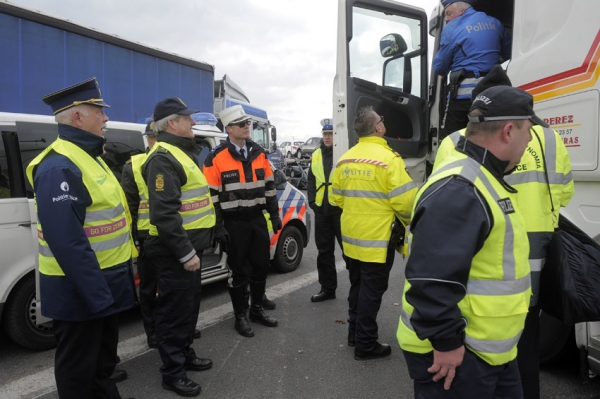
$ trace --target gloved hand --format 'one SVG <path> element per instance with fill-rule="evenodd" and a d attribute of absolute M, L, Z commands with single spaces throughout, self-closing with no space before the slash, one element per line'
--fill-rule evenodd
<path fill-rule="evenodd" d="M 276 217 L 271 217 L 271 221 L 273 230 L 274 235 L 275 234 L 282 229 L 282 222 L 279 216 L 274 216 Z"/>
<path fill-rule="evenodd" d="M 226 229 L 222 225 L 220 226 L 216 226 L 215 228 L 214 237 L 214 241 L 218 243 L 219 243 L 222 252 L 226 252 L 228 251 L 229 239 L 230 241 L 229 235 Z"/>

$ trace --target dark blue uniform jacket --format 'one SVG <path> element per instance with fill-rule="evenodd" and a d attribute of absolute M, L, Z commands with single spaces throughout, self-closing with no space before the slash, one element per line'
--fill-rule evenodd
<path fill-rule="evenodd" d="M 66 276 L 49 276 L 40 274 L 40 286 L 43 316 L 65 321 L 83 321 L 107 316 L 133 307 L 136 302 L 135 290 L 129 262 L 101 270 L 84 231 L 83 226 L 87 206 L 91 205 L 91 198 L 82 180 L 82 171 L 68 158 L 55 152 L 50 152 L 33 172 L 38 214 L 45 238 L 51 250 Z M 94 158 L 102 154 L 105 139 L 71 126 L 59 124 L 59 137 L 79 146 Z M 58 201 L 52 200 L 61 197 Z"/>

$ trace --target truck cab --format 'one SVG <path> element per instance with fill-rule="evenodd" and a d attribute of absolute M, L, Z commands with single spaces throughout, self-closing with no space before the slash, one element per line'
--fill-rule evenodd
<path fill-rule="evenodd" d="M 403 157 L 409 173 L 415 182 L 422 184 L 430 173 L 439 143 L 439 135 L 448 89 L 446 76 L 438 76 L 428 67 L 439 47 L 442 30 L 445 26 L 442 5 L 436 6 L 429 17 L 423 9 L 388 0 L 338 0 L 337 62 L 333 93 L 334 137 L 334 162 L 358 140 L 352 128 L 355 112 L 367 104 L 385 118 L 387 132 L 385 137 L 391 147 Z M 512 37 L 512 57 L 503 64 L 514 86 L 527 91 L 534 97 L 535 112 L 560 134 L 570 154 L 575 194 L 569 205 L 560 211 L 591 237 L 600 242 L 600 142 L 599 138 L 600 116 L 600 26 L 597 16 L 600 12 L 600 2 L 593 0 L 566 2 L 558 0 L 508 0 L 486 1 L 480 0 L 473 3 L 474 10 L 483 11 L 499 20 Z M 590 322 L 568 326 L 541 312 L 541 361 L 554 360 L 572 345 L 572 337 L 590 373 L 600 374 L 600 322 Z"/>
<path fill-rule="evenodd" d="M 37 220 L 32 188 L 25 175 L 25 168 L 35 157 L 55 140 L 58 134 L 57 124 L 52 116 L 9 113 L 0 112 L 0 320 L 8 336 L 19 345 L 35 350 L 45 350 L 56 346 L 50 320 L 41 315 L 41 304 L 36 293 L 37 289 L 36 266 L 38 261 Z M 281 273 L 297 270 L 310 235 L 311 221 L 304 194 L 286 182 L 282 171 L 276 174 L 277 192 L 283 229 L 271 238 L 271 251 L 272 267 Z M 132 155 L 145 152 L 147 141 L 142 134 L 145 130 L 145 123 L 129 123 L 108 121 L 107 125 L 105 161 L 120 181 L 123 167 Z M 211 114 L 194 114 L 198 124 L 193 128 L 199 151 L 198 155 L 201 166 L 210 151 L 226 140 L 226 135 L 214 126 L 218 120 Z M 217 245 L 203 252 L 202 285 L 222 280 L 227 278 L 226 256 Z"/>

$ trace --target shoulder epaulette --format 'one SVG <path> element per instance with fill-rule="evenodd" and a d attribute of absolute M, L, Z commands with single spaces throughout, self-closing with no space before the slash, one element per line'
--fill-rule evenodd
<path fill-rule="evenodd" d="M 170 153 L 169 152 L 169 151 L 163 147 L 159 147 L 156 152 L 166 154 Z"/>

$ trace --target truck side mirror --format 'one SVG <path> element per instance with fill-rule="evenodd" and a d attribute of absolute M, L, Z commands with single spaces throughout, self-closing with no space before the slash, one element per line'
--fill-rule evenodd
<path fill-rule="evenodd" d="M 398 57 L 402 55 L 408 48 L 405 41 L 400 34 L 392 33 L 387 35 L 386 35 L 380 39 L 380 48 L 381 56 L 385 58 L 394 57 Z"/>
<path fill-rule="evenodd" d="M 271 126 L 271 138 L 272 142 L 276 142 L 277 140 L 277 133 L 276 128 L 275 126 Z"/>

